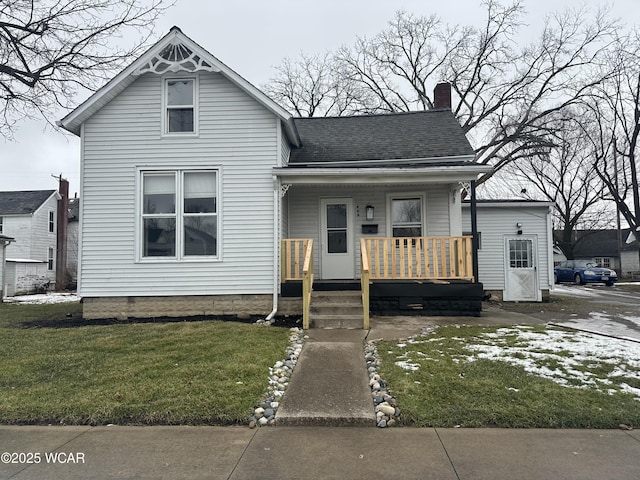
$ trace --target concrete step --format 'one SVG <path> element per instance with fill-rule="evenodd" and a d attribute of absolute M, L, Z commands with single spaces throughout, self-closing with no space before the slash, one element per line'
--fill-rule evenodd
<path fill-rule="evenodd" d="M 323 304 L 327 303 L 334 304 L 361 304 L 361 291 L 313 291 L 311 296 L 312 296 L 311 304 Z"/>
<path fill-rule="evenodd" d="M 362 315 L 363 308 L 361 303 L 353 304 L 314 304 L 312 300 L 310 307 L 310 312 L 312 316 L 315 315 Z"/>
<path fill-rule="evenodd" d="M 362 312 L 358 315 L 350 314 L 316 314 L 310 316 L 310 328 L 327 329 L 363 329 L 363 316 Z"/>

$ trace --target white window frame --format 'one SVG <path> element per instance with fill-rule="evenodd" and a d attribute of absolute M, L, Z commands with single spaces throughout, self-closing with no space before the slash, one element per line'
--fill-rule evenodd
<path fill-rule="evenodd" d="M 55 266 L 55 252 L 53 247 L 49 247 L 48 249 L 47 268 L 48 271 L 53 271 Z"/>
<path fill-rule="evenodd" d="M 56 220 L 55 215 L 55 211 L 51 210 L 48 213 L 48 232 L 51 233 L 55 233 L 55 229 L 56 225 L 55 226 Z"/>
<path fill-rule="evenodd" d="M 162 101 L 161 124 L 162 137 L 193 137 L 198 136 L 199 128 L 199 100 L 199 76 L 168 76 L 163 79 L 162 86 Z M 193 82 L 193 105 L 191 106 L 193 109 L 193 132 L 169 132 L 168 111 L 171 107 L 168 104 L 168 83 L 171 81 L 180 81 L 180 80 L 184 81 L 188 80 Z M 176 108 L 179 106 L 172 106 L 172 108 Z M 188 107 L 185 105 L 181 107 Z"/>
<path fill-rule="evenodd" d="M 155 167 L 136 167 L 136 229 L 135 246 L 137 263 L 163 263 L 214 262 L 222 262 L 222 250 L 223 246 L 222 237 L 222 199 L 221 188 L 222 166 L 200 167 Z M 216 172 L 216 210 L 215 215 L 217 219 L 216 255 L 199 256 L 195 255 L 185 255 L 183 250 L 184 242 L 183 218 L 189 214 L 184 215 L 183 202 L 184 173 Z M 171 257 L 157 256 L 144 256 L 144 233 L 143 210 L 144 195 L 143 190 L 143 175 L 150 173 L 174 173 L 176 177 L 176 204 L 175 208 L 176 230 L 176 255 Z"/>
<path fill-rule="evenodd" d="M 387 213 L 386 217 L 387 223 L 387 237 L 393 237 L 392 205 L 394 200 L 411 199 L 419 198 L 421 203 L 421 231 L 423 237 L 427 235 L 426 228 L 426 209 L 425 192 L 402 192 L 400 193 L 393 193 L 387 194 Z"/>

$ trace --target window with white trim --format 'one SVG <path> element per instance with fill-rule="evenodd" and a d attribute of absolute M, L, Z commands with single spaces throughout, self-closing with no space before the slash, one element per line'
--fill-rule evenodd
<path fill-rule="evenodd" d="M 53 247 L 49 247 L 48 250 L 47 269 L 49 271 L 53 271 L 54 269 L 54 257 L 55 253 Z"/>
<path fill-rule="evenodd" d="M 391 231 L 393 237 L 418 237 L 423 236 L 423 220 L 422 207 L 423 201 L 421 196 L 411 196 L 401 197 L 392 197 L 390 201 L 391 221 Z"/>
<path fill-rule="evenodd" d="M 196 132 L 196 82 L 194 78 L 171 78 L 165 80 L 164 89 L 164 106 L 165 104 L 164 131 L 165 134 L 192 134 Z"/>
<path fill-rule="evenodd" d="M 49 233 L 55 233 L 55 212 L 53 211 L 49 211 L 48 218 L 48 229 Z"/>
<path fill-rule="evenodd" d="M 612 265 L 611 258 L 609 257 L 596 257 L 595 259 L 595 263 L 599 266 L 605 268 L 612 268 L 611 265 Z"/>
<path fill-rule="evenodd" d="M 142 258 L 163 257 L 179 259 L 203 257 L 213 258 L 218 256 L 218 170 L 173 170 L 169 171 L 141 171 L 142 196 L 141 216 Z"/>

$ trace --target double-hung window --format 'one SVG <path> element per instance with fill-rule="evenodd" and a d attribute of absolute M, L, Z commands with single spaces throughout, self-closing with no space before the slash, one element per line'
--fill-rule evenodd
<path fill-rule="evenodd" d="M 164 130 L 164 134 L 175 134 L 196 133 L 196 82 L 194 78 L 181 79 L 176 78 L 165 80 L 165 107 Z"/>
<path fill-rule="evenodd" d="M 53 211 L 49 211 L 48 214 L 48 232 L 51 233 L 55 233 L 55 212 Z"/>
<path fill-rule="evenodd" d="M 170 171 L 142 171 L 142 205 L 141 210 L 142 258 L 159 257 L 167 257 L 176 259 L 199 258 L 213 258 L 218 256 L 218 170 L 174 170 Z"/>
<path fill-rule="evenodd" d="M 391 221 L 391 229 L 393 237 L 419 237 L 423 235 L 423 231 L 422 196 L 405 196 L 401 197 L 394 197 L 390 199 Z"/>

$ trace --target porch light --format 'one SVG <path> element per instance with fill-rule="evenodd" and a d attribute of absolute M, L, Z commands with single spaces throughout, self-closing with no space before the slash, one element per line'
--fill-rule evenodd
<path fill-rule="evenodd" d="M 374 219 L 374 206 L 370 205 L 367 205 L 366 208 L 366 220 L 369 221 Z"/>
<path fill-rule="evenodd" d="M 522 227 L 522 223 L 518 223 L 516 224 L 517 230 L 517 234 L 520 235 L 523 233 Z"/>

